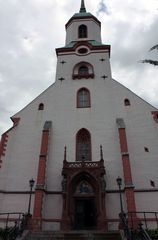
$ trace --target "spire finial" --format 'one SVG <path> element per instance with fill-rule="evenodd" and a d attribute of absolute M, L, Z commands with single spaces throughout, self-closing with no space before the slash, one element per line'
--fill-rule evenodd
<path fill-rule="evenodd" d="M 81 0 L 81 4 L 80 13 L 85 12 L 86 12 L 86 10 L 84 0 Z"/>

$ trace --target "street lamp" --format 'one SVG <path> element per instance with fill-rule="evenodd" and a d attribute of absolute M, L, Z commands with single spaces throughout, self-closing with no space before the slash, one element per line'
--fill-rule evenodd
<path fill-rule="evenodd" d="M 122 179 L 123 178 L 119 177 L 117 179 L 116 178 L 117 184 L 119 188 L 120 201 L 121 213 L 125 212 L 123 210 L 122 196 L 121 191 L 122 182 Z"/>
<path fill-rule="evenodd" d="M 33 178 L 29 180 L 30 192 L 29 198 L 28 211 L 28 215 L 32 215 L 30 214 L 31 204 L 32 190 L 35 182 Z"/>

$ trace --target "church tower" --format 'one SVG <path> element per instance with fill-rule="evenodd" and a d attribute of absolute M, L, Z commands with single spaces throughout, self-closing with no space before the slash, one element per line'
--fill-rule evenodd
<path fill-rule="evenodd" d="M 65 46 L 56 49 L 57 63 L 55 82 L 28 105 L 12 117 L 13 127 L 2 135 L 0 150 L 0 212 L 20 211 L 26 213 L 29 197 L 28 180 L 32 178 L 36 181 L 31 205 L 32 223 L 32 229 L 55 230 L 96 230 L 105 231 L 118 229 L 120 206 L 120 197 L 116 181 L 119 175 L 122 179 L 122 207 L 125 212 L 132 212 L 135 219 L 139 218 L 137 211 L 157 211 L 158 194 L 152 186 L 158 184 L 157 174 L 158 164 L 157 158 L 158 154 L 157 142 L 158 138 L 158 110 L 113 79 L 111 74 L 110 59 L 110 45 L 103 44 L 101 38 L 101 22 L 94 16 L 86 10 L 84 0 L 82 0 L 79 12 L 74 14 L 66 24 L 66 39 Z"/>

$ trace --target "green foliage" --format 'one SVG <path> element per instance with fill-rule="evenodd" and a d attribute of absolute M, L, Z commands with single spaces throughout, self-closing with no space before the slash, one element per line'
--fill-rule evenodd
<path fill-rule="evenodd" d="M 9 235 L 9 229 L 8 228 L 4 229 L 0 228 L 0 240 L 7 240 Z"/>
<path fill-rule="evenodd" d="M 150 50 L 151 51 L 157 49 L 158 51 L 158 45 L 153 46 Z"/>
<path fill-rule="evenodd" d="M 15 230 L 17 229 L 13 228 L 3 228 L 5 229 L 0 228 L 0 240 L 15 240 L 17 235 L 16 234 Z"/>
<path fill-rule="evenodd" d="M 155 240 L 158 240 L 158 229 L 154 229 L 156 230 L 149 230 L 147 231 L 150 237 Z"/>
<path fill-rule="evenodd" d="M 143 63 L 148 63 L 153 65 L 156 66 L 158 65 L 158 61 L 154 60 L 147 59 L 140 61 Z"/>
<path fill-rule="evenodd" d="M 146 60 L 142 60 L 141 63 L 148 63 L 155 66 L 158 66 L 158 61 L 157 60 L 145 59 Z M 152 48 L 151 47 L 149 51 L 158 50 L 158 44 L 156 46 L 155 44 Z"/>
<path fill-rule="evenodd" d="M 158 240 L 158 229 L 155 229 L 151 230 L 146 230 L 149 235 L 151 238 L 152 239 L 154 240 Z M 133 239 L 136 240 L 141 240 L 142 238 L 141 239 L 141 234 L 139 230 L 133 230 L 132 233 Z"/>

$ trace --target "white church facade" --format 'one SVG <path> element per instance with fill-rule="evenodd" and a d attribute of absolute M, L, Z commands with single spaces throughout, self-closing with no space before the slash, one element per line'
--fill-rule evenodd
<path fill-rule="evenodd" d="M 64 47 L 56 49 L 57 59 L 57 66 L 55 83 L 48 88 L 28 105 L 12 117 L 13 127 L 3 134 L 0 143 L 0 213 L 7 212 L 27 212 L 29 193 L 28 181 L 32 178 L 36 181 L 31 205 L 32 223 L 33 229 L 56 230 L 88 229 L 109 230 L 118 228 L 120 207 L 120 197 L 116 180 L 119 175 L 122 179 L 122 194 L 123 208 L 125 212 L 134 212 L 134 217 L 139 218 L 139 214 L 135 213 L 144 211 L 153 212 L 158 212 L 158 110 L 149 104 L 112 78 L 110 62 L 110 45 L 103 44 L 101 38 L 101 23 L 95 16 L 87 12 L 83 0 L 82 0 L 80 11 L 72 16 L 66 25 L 66 43 Z"/>

